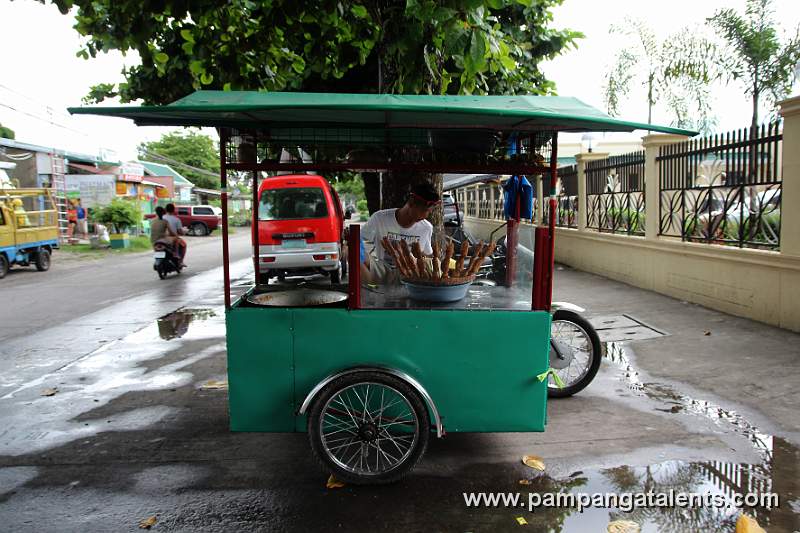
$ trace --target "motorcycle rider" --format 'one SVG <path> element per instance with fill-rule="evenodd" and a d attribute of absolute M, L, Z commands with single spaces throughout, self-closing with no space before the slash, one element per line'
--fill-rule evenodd
<path fill-rule="evenodd" d="M 187 243 L 179 236 L 185 233 L 181 220 L 175 214 L 175 205 L 169 202 L 166 206 L 166 213 L 164 216 L 164 220 L 169 224 L 170 228 L 175 235 L 175 246 L 183 267 L 187 267 L 184 261 L 188 247 Z"/>
<path fill-rule="evenodd" d="M 164 218 L 166 212 L 164 208 L 159 205 L 155 210 L 157 218 L 152 221 L 150 225 L 150 236 L 151 244 L 154 244 L 159 241 L 167 243 L 174 248 L 174 243 L 177 236 L 168 223 Z"/>

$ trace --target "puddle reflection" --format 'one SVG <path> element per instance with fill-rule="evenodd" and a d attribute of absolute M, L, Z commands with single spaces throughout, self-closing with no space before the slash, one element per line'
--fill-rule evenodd
<path fill-rule="evenodd" d="M 617 492 L 663 492 L 673 488 L 677 491 L 720 494 L 732 503 L 735 494 L 749 494 L 764 495 L 775 492 L 779 497 L 779 508 L 767 509 L 762 505 L 744 509 L 757 519 L 762 527 L 770 526 L 769 531 L 783 531 L 792 532 L 800 529 L 799 497 L 800 489 L 800 449 L 782 438 L 767 434 L 734 410 L 728 410 L 710 401 L 697 399 L 678 392 L 670 385 L 642 380 L 641 373 L 633 366 L 623 343 L 610 342 L 605 345 L 605 357 L 621 369 L 619 376 L 632 392 L 661 404 L 659 411 L 701 417 L 712 422 L 723 430 L 744 436 L 761 458 L 761 463 L 753 464 L 715 461 L 699 462 L 670 461 L 642 468 L 636 468 L 625 466 L 601 471 L 597 482 L 601 489 Z M 731 531 L 738 513 L 732 509 L 641 509 L 629 514 L 612 515 L 612 519 L 630 519 L 653 525 L 651 531 Z"/>
<path fill-rule="evenodd" d="M 217 315 L 213 309 L 204 308 L 192 309 L 187 308 L 175 311 L 157 319 L 158 330 L 160 338 L 167 340 L 183 337 L 188 331 L 189 325 L 196 320 L 202 321 Z"/>
<path fill-rule="evenodd" d="M 800 526 L 800 518 L 792 509 L 796 502 L 798 456 L 796 449 L 781 439 L 776 439 L 771 462 L 759 465 L 729 463 L 712 461 L 701 462 L 668 461 L 641 467 L 622 466 L 593 472 L 579 473 L 579 477 L 560 481 L 547 478 L 531 488 L 532 493 L 558 491 L 620 495 L 619 508 L 591 507 L 578 514 L 577 508 L 545 510 L 543 517 L 553 532 L 601 530 L 603 524 L 617 520 L 628 520 L 638 523 L 642 532 L 679 531 L 696 532 L 733 531 L 739 514 L 744 511 L 769 531 L 792 532 Z M 635 499 L 624 494 L 654 493 L 653 500 L 669 497 L 656 495 L 698 494 L 703 502 L 711 502 L 715 505 L 695 505 L 682 507 L 675 505 L 653 506 L 635 506 Z M 755 494 L 754 505 L 736 506 L 737 495 Z M 768 498 L 771 493 L 779 494 L 778 507 Z"/>

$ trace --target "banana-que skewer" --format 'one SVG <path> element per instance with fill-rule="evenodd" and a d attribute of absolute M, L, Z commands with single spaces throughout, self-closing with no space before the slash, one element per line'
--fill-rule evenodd
<path fill-rule="evenodd" d="M 452 258 L 454 251 L 454 244 L 452 240 L 447 243 L 447 245 L 444 258 L 442 259 L 441 266 L 441 279 L 446 279 L 449 277 L 450 265 L 450 261 Z M 433 260 L 436 261 L 436 258 Z"/>
<path fill-rule="evenodd" d="M 461 244 L 460 251 L 460 255 L 457 261 L 453 277 L 462 277 L 464 273 L 464 263 L 466 259 L 467 255 L 469 251 L 469 242 L 465 239 Z"/>
<path fill-rule="evenodd" d="M 420 246 L 419 242 L 414 242 L 412 245 L 412 251 L 416 259 L 418 272 L 420 279 L 430 279 L 425 261 L 424 255 Z"/>
<path fill-rule="evenodd" d="M 485 258 L 493 253 L 496 244 L 491 244 L 487 244 L 480 252 L 473 256 L 473 259 L 467 272 L 467 277 L 476 275 Z"/>
<path fill-rule="evenodd" d="M 439 256 L 440 248 L 438 242 L 432 244 L 433 257 L 432 260 L 432 264 L 433 270 L 432 275 L 434 280 L 438 280 L 441 279 L 441 266 Z"/>

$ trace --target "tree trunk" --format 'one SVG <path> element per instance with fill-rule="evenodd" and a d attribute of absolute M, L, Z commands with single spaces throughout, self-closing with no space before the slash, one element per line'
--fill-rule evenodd
<path fill-rule="evenodd" d="M 399 208 L 406 202 L 411 186 L 418 183 L 432 183 L 441 196 L 442 191 L 443 179 L 442 174 L 432 174 L 417 172 L 388 172 L 383 174 L 382 201 L 382 209 Z M 363 173 L 364 186 L 370 215 L 381 208 L 381 190 L 378 173 Z M 432 212 L 428 220 L 434 225 L 434 232 L 440 232 L 443 228 L 443 211 L 440 203 Z"/>

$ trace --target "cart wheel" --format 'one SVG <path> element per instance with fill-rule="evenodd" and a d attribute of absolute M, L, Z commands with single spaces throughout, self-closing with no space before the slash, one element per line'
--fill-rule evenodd
<path fill-rule="evenodd" d="M 346 484 L 380 484 L 394 482 L 406 475 L 419 461 L 427 447 L 431 424 L 426 404 L 416 391 L 401 379 L 380 372 L 365 371 L 347 374 L 333 381 L 321 390 L 309 412 L 308 431 L 312 449 L 324 468 Z"/>
<path fill-rule="evenodd" d="M 4 278 L 7 274 L 9 270 L 10 266 L 8 259 L 4 253 L 0 253 L 0 279 Z"/>
<path fill-rule="evenodd" d="M 574 312 L 566 310 L 557 310 L 552 317 L 551 336 L 567 346 L 572 350 L 573 358 L 565 368 L 561 368 L 554 370 L 564 383 L 565 387 L 559 388 L 555 383 L 551 375 L 548 379 L 548 396 L 554 398 L 569 397 L 579 392 L 589 385 L 596 375 L 600 367 L 602 356 L 602 349 L 598 334 L 589 322 L 582 316 Z"/>
<path fill-rule="evenodd" d="M 36 254 L 35 264 L 37 271 L 45 271 L 49 270 L 51 263 L 51 259 L 50 252 L 43 249 Z"/>

